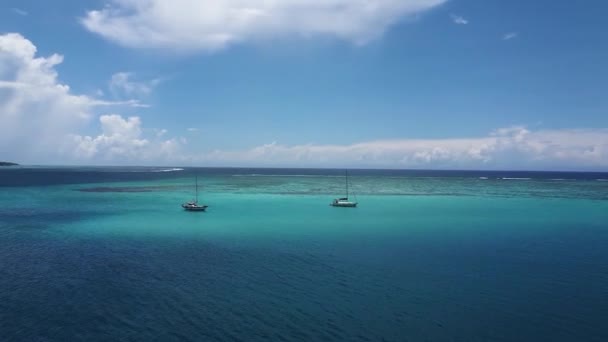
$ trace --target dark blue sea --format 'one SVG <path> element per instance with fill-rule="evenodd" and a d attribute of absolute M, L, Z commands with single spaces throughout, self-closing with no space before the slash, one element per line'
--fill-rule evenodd
<path fill-rule="evenodd" d="M 349 170 L 349 197 L 359 203 L 358 208 L 335 208 L 328 205 L 333 198 L 345 196 L 344 170 L 325 169 L 275 169 L 124 167 L 0 167 L 0 341 L 444 341 L 608 341 L 608 173 L 585 173 L 498 171 Z M 195 197 L 195 176 L 199 186 L 199 202 L 210 205 L 206 213 L 185 212 L 179 205 Z"/>

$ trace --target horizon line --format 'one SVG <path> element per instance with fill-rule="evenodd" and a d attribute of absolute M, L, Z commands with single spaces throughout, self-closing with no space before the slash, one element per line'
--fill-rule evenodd
<path fill-rule="evenodd" d="M 390 171 L 423 171 L 446 172 L 540 172 L 573 173 L 608 173 L 608 170 L 566 170 L 562 169 L 556 170 L 526 169 L 443 169 L 439 168 L 435 169 L 429 168 L 388 168 L 366 167 L 314 167 L 292 166 L 220 166 L 166 165 L 114 165 L 110 164 L 104 165 L 95 164 L 91 165 L 83 164 L 23 164 L 15 163 L 18 165 L 10 166 L 6 166 L 6 168 L 15 167 L 71 167 L 75 168 L 80 167 L 103 168 L 104 167 L 113 168 L 117 168 L 121 167 L 126 168 L 186 168 L 213 169 L 274 169 L 329 170 L 367 170 Z"/>

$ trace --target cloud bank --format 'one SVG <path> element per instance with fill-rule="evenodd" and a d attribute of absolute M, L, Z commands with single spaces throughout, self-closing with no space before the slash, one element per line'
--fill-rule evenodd
<path fill-rule="evenodd" d="M 110 4 L 99 10 L 89 11 L 82 20 L 83 25 L 89 30 L 124 46 L 138 48 L 167 48 L 183 50 L 197 50 L 212 51 L 224 48 L 232 44 L 252 40 L 291 36 L 309 37 L 314 36 L 330 36 L 360 44 L 364 44 L 382 35 L 389 26 L 402 18 L 414 16 L 442 4 L 445 0 L 261 0 L 209 0 L 205 1 L 193 0 L 111 0 Z"/>
<path fill-rule="evenodd" d="M 531 131 L 522 126 L 498 129 L 485 136 L 480 137 L 453 139 L 403 139 L 370 141 L 351 144 L 319 144 L 285 145 L 276 142 L 239 150 L 223 150 L 197 151 L 190 147 L 184 138 L 175 138 L 167 140 L 150 140 L 142 137 L 142 121 L 136 117 L 125 119 L 117 115 L 101 116 L 101 133 L 97 136 L 74 136 L 73 143 L 79 160 L 88 163 L 108 163 L 117 162 L 125 164 L 174 165 L 289 167 L 339 167 L 445 169 L 514 170 L 608 170 L 608 129 L 572 129 Z"/>
<path fill-rule="evenodd" d="M 216 151 L 195 157 L 196 161 L 217 165 L 235 165 L 338 167 L 403 168 L 469 169 L 576 170 L 608 170 L 608 129 L 577 129 L 532 131 L 520 126 L 516 126 L 497 130 L 484 137 L 455 139 L 414 139 L 382 140 L 343 145 L 328 145 L 312 144 L 289 146 L 273 143 L 241 151 Z"/>

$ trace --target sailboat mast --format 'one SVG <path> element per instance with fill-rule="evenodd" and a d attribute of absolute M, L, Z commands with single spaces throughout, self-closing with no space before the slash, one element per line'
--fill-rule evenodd
<path fill-rule="evenodd" d="M 196 201 L 198 204 L 198 185 L 197 176 L 195 176 L 195 191 Z"/>
<path fill-rule="evenodd" d="M 345 174 L 346 190 L 346 197 L 347 199 L 349 194 L 348 189 L 348 172 L 349 171 L 345 170 Z"/>

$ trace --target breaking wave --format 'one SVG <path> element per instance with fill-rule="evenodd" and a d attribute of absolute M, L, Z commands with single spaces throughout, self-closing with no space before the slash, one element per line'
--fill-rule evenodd
<path fill-rule="evenodd" d="M 166 169 L 163 169 L 150 171 L 153 172 L 173 172 L 182 171 L 185 169 L 181 168 L 170 168 Z"/>

